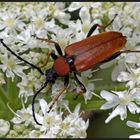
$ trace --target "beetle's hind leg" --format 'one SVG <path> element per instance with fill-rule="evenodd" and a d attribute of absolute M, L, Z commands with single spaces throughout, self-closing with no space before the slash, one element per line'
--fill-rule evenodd
<path fill-rule="evenodd" d="M 121 55 L 122 51 L 120 51 L 114 54 L 110 57 L 102 61 L 101 63 L 105 63 L 113 60 L 119 56 Z"/>
<path fill-rule="evenodd" d="M 113 60 L 118 57 L 123 53 L 140 53 L 140 50 L 123 50 L 125 51 L 120 51 L 114 54 L 110 57 L 102 61 L 101 63 L 105 63 Z"/>
<path fill-rule="evenodd" d="M 101 28 L 104 32 L 105 30 L 108 26 L 112 24 L 115 19 L 117 15 L 117 13 L 112 20 L 106 25 L 94 24 L 90 29 L 86 37 L 92 36 L 90 35 L 95 31 L 97 27 Z"/>
<path fill-rule="evenodd" d="M 75 100 L 80 96 L 78 95 L 83 95 L 86 91 L 86 89 L 82 82 L 79 80 L 75 72 L 74 71 L 74 76 L 76 81 L 80 87 L 80 88 L 82 92 L 78 93 L 75 97 L 74 100 Z"/>

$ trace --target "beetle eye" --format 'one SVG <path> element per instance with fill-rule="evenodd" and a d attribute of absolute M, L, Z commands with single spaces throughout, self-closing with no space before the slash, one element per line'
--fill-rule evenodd
<path fill-rule="evenodd" d="M 72 58 L 71 60 L 70 58 L 68 62 L 70 63 L 68 64 L 70 64 L 74 63 L 73 62 Z"/>

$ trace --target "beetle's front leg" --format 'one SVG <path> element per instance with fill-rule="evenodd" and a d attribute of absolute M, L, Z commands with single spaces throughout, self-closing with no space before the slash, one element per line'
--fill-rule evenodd
<path fill-rule="evenodd" d="M 54 105 L 57 101 L 58 99 L 64 92 L 67 88 L 69 83 L 69 75 L 66 75 L 64 81 L 64 87 L 54 98 L 51 105 L 50 106 L 48 112 L 49 113 L 51 109 L 52 109 Z"/>
<path fill-rule="evenodd" d="M 44 41 L 49 43 L 53 43 L 55 46 L 55 48 L 58 53 L 58 54 L 62 56 L 63 54 L 61 48 L 57 42 L 44 38 L 40 38 L 35 35 L 31 35 L 34 37 L 39 40 Z"/>
<path fill-rule="evenodd" d="M 47 65 L 50 57 L 51 56 L 53 60 L 55 60 L 59 57 L 56 55 L 52 52 L 50 52 L 52 53 L 48 52 L 47 57 L 43 63 L 43 64 L 38 67 L 41 68 Z"/>

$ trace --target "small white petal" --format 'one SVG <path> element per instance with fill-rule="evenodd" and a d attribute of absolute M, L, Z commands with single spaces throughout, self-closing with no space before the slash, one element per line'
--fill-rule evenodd
<path fill-rule="evenodd" d="M 103 90 L 102 90 L 100 94 L 100 96 L 108 101 L 113 100 L 118 97 L 110 92 Z"/>
<path fill-rule="evenodd" d="M 119 82 L 124 82 L 130 80 L 131 76 L 128 72 L 121 72 L 117 79 Z"/>
<path fill-rule="evenodd" d="M 139 108 L 135 103 L 131 102 L 128 104 L 128 107 L 129 111 L 133 114 L 137 113 L 136 112 Z"/>
<path fill-rule="evenodd" d="M 80 19 L 81 17 L 82 22 L 88 22 L 86 21 L 90 22 L 90 18 L 89 9 L 86 7 L 82 7 L 79 13 Z"/>
<path fill-rule="evenodd" d="M 77 117 L 80 111 L 80 107 L 81 105 L 82 104 L 78 103 L 75 108 L 74 113 L 74 115 L 75 113 Z"/>
<path fill-rule="evenodd" d="M 48 107 L 47 103 L 44 99 L 40 99 L 40 101 L 39 101 L 41 109 L 44 115 L 47 113 Z"/>
<path fill-rule="evenodd" d="M 69 6 L 68 11 L 71 11 L 69 12 L 74 11 L 80 8 L 81 6 L 79 2 L 71 2 L 73 3 Z"/>
<path fill-rule="evenodd" d="M 131 121 L 127 121 L 127 125 L 130 127 L 138 129 L 140 128 L 140 123 L 138 123 Z"/>
<path fill-rule="evenodd" d="M 125 61 L 128 63 L 136 63 L 137 62 L 137 58 L 135 54 L 127 54 L 125 58 Z"/>
<path fill-rule="evenodd" d="M 126 115 L 126 110 L 125 106 L 119 106 L 121 105 L 117 106 L 113 112 L 111 114 L 105 121 L 105 123 L 107 123 L 112 120 L 112 119 L 118 115 L 120 115 L 122 121 L 123 120 L 125 119 L 127 114 Z"/>
<path fill-rule="evenodd" d="M 110 101 L 102 105 L 100 109 L 104 110 L 109 109 L 115 107 L 118 103 L 118 102 L 114 100 L 115 101 Z"/>
<path fill-rule="evenodd" d="M 7 134 L 10 128 L 10 123 L 9 122 L 2 119 L 0 119 L 0 137 L 1 137 Z"/>
<path fill-rule="evenodd" d="M 140 134 L 137 134 L 129 136 L 129 138 L 140 138 Z"/>

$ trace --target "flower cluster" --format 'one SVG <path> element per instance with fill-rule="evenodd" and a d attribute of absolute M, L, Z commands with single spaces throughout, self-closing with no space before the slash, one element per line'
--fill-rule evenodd
<path fill-rule="evenodd" d="M 0 130 L 3 132 L 3 135 L 10 131 L 7 136 L 9 138 L 13 137 L 23 138 L 21 137 L 38 138 L 81 138 L 85 138 L 87 134 L 86 135 L 86 130 L 88 127 L 89 122 L 88 120 L 85 122 L 80 115 L 80 104 L 78 104 L 73 112 L 72 113 L 66 104 L 67 113 L 68 112 L 65 116 L 63 112 L 58 112 L 58 110 L 56 108 L 50 112 L 48 114 L 47 112 L 49 108 L 47 103 L 44 99 L 40 99 L 40 101 L 37 105 L 41 104 L 40 105 L 41 110 L 36 113 L 37 118 L 42 125 L 41 126 L 36 124 L 32 116 L 32 110 L 30 104 L 26 109 L 23 103 L 23 109 L 17 111 L 16 113 L 11 110 L 15 115 L 15 117 L 10 121 L 12 121 L 14 125 L 12 130 L 9 131 L 9 127 L 9 122 L 4 122 L 4 120 L 1 120 L 1 123 L 5 125 L 2 127 L 6 129 Z"/>
<path fill-rule="evenodd" d="M 55 52 L 57 54 L 53 43 L 38 40 L 34 35 L 38 37 L 56 41 L 60 46 L 63 52 L 67 45 L 84 39 L 93 24 L 107 25 L 114 17 L 117 13 L 117 16 L 111 25 L 106 30 L 107 32 L 111 30 L 121 32 L 127 37 L 127 43 L 124 50 L 139 50 L 140 40 L 139 42 L 140 34 L 140 16 L 139 12 L 140 8 L 140 3 L 133 3 L 119 2 L 115 3 L 105 2 L 49 2 L 43 3 L 39 2 L 27 3 L 8 3 L 0 3 L 0 37 L 6 45 L 18 55 L 29 62 L 41 68 L 44 72 L 52 66 L 53 62 L 49 55 L 50 52 Z M 39 103 L 35 103 L 35 110 L 36 118 L 42 125 L 37 125 L 34 121 L 32 114 L 31 99 L 38 89 L 44 84 L 46 79 L 45 75 L 41 75 L 37 70 L 27 65 L 12 54 L 0 43 L 0 82 L 1 86 L 0 91 L 2 92 L 0 96 L 3 102 L 0 99 L 0 104 L 5 104 L 6 107 L 11 110 L 13 116 L 12 120 L 8 115 L 3 117 L 5 115 L 1 113 L 3 118 L 8 117 L 6 120 L 0 119 L 0 137 L 8 137 L 51 138 L 84 138 L 88 136 L 86 132 L 89 125 L 89 120 L 85 121 L 81 116 L 80 107 L 79 103 L 76 107 L 74 111 L 71 111 L 68 100 L 65 93 L 58 99 L 57 106 L 56 103 L 48 114 L 49 104 L 43 99 L 39 99 Z M 133 114 L 140 113 L 140 55 L 137 53 L 128 54 L 124 53 L 113 61 L 106 63 L 95 69 L 91 69 L 84 72 L 77 76 L 80 81 L 85 85 L 87 92 L 82 96 L 84 97 L 85 109 L 89 100 L 92 102 L 91 109 L 94 104 L 94 98 L 98 98 L 98 101 L 107 101 L 106 103 L 101 105 L 98 109 L 108 110 L 109 109 L 113 109 L 109 116 L 105 121 L 107 123 L 116 116 L 120 115 L 121 120 L 127 119 L 127 111 Z M 94 78 L 94 73 L 98 73 L 100 70 L 109 68 L 114 65 L 112 72 L 112 82 L 117 82 L 123 84 L 123 90 L 117 89 L 118 90 L 106 91 L 111 88 L 106 89 L 101 84 L 99 88 L 100 90 L 100 96 L 96 90 L 96 81 L 105 80 L 102 77 Z M 62 80 L 58 79 L 53 86 L 49 85 L 40 92 L 49 93 L 47 100 L 53 99 L 54 96 L 60 92 L 60 89 L 64 87 Z M 81 91 L 71 74 L 71 78 L 69 86 L 65 92 L 69 92 L 80 93 Z M 21 101 L 22 107 L 12 108 L 10 103 Z M 128 121 L 127 125 L 136 128 L 135 123 Z M 94 35 L 100 33 L 100 29 L 98 28 L 94 31 Z M 14 90 L 12 91 L 7 90 L 9 84 L 14 86 L 9 88 Z M 46 63 L 47 56 L 48 57 L 48 61 L 47 65 L 43 65 Z M 15 95 L 18 96 L 19 100 L 15 99 Z M 13 88 L 18 88 L 17 91 Z M 16 86 L 13 83 L 15 82 Z"/>
<path fill-rule="evenodd" d="M 114 67 L 114 68 L 112 72 L 112 81 L 118 82 L 120 83 L 124 83 L 124 90 L 118 91 L 119 90 L 115 91 L 112 90 L 111 92 L 104 90 L 100 93 L 101 97 L 107 101 L 106 103 L 101 106 L 101 109 L 105 110 L 107 109 L 111 109 L 112 107 L 112 113 L 110 113 L 108 118 L 104 122 L 108 123 L 115 117 L 119 115 L 122 121 L 123 120 L 127 118 L 127 111 L 132 114 L 140 113 L 140 72 L 139 53 L 128 53 L 124 54 L 123 54 L 112 63 L 118 64 Z M 140 38 L 139 29 L 139 23 L 138 19 L 136 22 L 136 18 L 139 18 L 140 3 L 137 3 L 137 7 L 135 3 L 132 3 L 131 7 L 129 4 L 124 6 L 124 9 L 120 10 L 118 8 L 118 12 L 123 14 L 119 17 L 116 18 L 118 19 L 114 21 L 119 23 L 113 23 L 113 29 L 115 30 L 119 30 L 123 32 L 123 34 L 127 36 L 127 41 L 126 48 L 123 50 L 140 50 L 140 40 L 137 38 Z M 128 126 L 136 128 L 136 123 L 129 121 L 127 123 Z M 113 7 L 112 9 L 117 10 L 116 6 L 115 9 Z M 121 3 L 118 3 L 118 7 L 119 5 Z M 132 16 L 127 16 L 129 14 Z M 124 21 L 123 17 L 124 18 L 126 19 Z M 109 64 L 109 66 L 111 65 L 113 64 Z M 136 136 L 139 137 L 139 135 Z"/>

